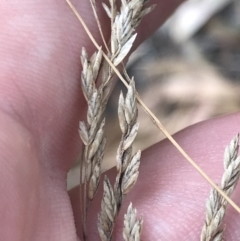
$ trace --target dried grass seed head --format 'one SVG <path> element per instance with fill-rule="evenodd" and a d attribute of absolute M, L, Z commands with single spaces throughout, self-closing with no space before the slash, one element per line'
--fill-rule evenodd
<path fill-rule="evenodd" d="M 201 241 L 223 240 L 223 229 L 221 226 L 222 221 L 225 215 L 227 202 L 214 188 L 210 193 L 209 199 L 207 200 L 206 207 L 206 219 L 201 235 Z M 229 196 L 231 195 L 238 182 L 240 174 L 240 157 L 237 157 L 238 150 L 239 146 L 238 145 L 239 137 L 237 134 L 226 148 L 224 154 L 224 172 L 222 178 L 221 185 L 221 189 Z"/>
<path fill-rule="evenodd" d="M 143 221 L 142 217 L 139 218 L 141 219 L 137 219 L 137 210 L 132 208 L 132 204 L 131 202 L 128 208 L 127 212 L 128 213 L 124 215 L 124 221 L 123 236 L 125 241 L 140 241 L 140 238 L 142 229 Z"/>
<path fill-rule="evenodd" d="M 139 173 L 140 159 L 141 155 L 141 151 L 139 150 L 132 158 L 132 159 L 124 172 L 123 176 L 121 190 L 122 188 L 122 193 L 125 195 L 130 191 L 135 184 L 137 180 Z"/>
<path fill-rule="evenodd" d="M 109 180 L 105 175 L 104 184 L 104 190 L 103 197 L 101 205 L 101 211 L 98 218 L 98 226 L 99 234 L 102 240 L 110 240 L 111 238 L 114 225 L 114 221 L 117 213 L 117 206 L 113 190 Z"/>

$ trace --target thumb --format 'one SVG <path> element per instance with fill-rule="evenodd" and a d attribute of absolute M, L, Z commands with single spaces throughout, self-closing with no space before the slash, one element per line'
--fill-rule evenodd
<path fill-rule="evenodd" d="M 0 234 L 1 240 L 7 241 L 18 240 L 32 240 L 36 241 L 49 240 L 53 241 L 64 240 L 69 240 L 76 241 L 76 233 L 69 200 L 66 190 L 66 186 L 65 182 L 66 178 L 60 169 L 50 173 L 45 165 L 39 161 L 40 155 L 37 148 L 37 143 L 29 131 L 8 115 L 1 113 L 0 118 L 1 133 L 0 134 L 0 151 L 1 155 L 0 166 L 1 187 L 0 210 Z"/>

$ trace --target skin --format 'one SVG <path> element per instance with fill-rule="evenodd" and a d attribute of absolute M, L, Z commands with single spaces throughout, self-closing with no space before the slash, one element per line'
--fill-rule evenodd
<path fill-rule="evenodd" d="M 0 2 L 1 29 L 0 48 L 0 154 L 0 184 L 1 188 L 0 209 L 0 238 L 5 241 L 44 241 L 77 240 L 76 229 L 79 234 L 79 206 L 77 190 L 72 190 L 69 195 L 66 189 L 66 174 L 76 158 L 79 151 L 80 143 L 77 130 L 79 120 L 84 119 L 86 107 L 80 88 L 80 76 L 81 70 L 79 55 L 83 46 L 91 52 L 94 49 L 80 24 L 64 1 L 50 0 L 26 0 L 22 2 L 11 0 Z M 203 179 L 166 140 L 146 150 L 143 154 L 139 180 L 135 188 L 124 201 L 123 212 L 131 200 L 144 217 L 143 240 L 199 240 L 199 235 L 204 219 L 204 203 L 211 188 Z M 239 130 L 240 114 L 234 114 L 198 124 L 188 128 L 174 136 L 182 146 L 213 179 L 219 182 L 222 172 L 222 156 L 224 148 Z M 139 33 L 136 46 L 154 31 L 174 10 L 180 4 L 180 0 L 159 1 L 155 11 L 145 19 Z M 239 240 L 239 216 L 230 206 L 226 219 L 226 241 Z M 73 1 L 99 43 L 101 43 L 88 1 Z M 88 229 L 91 234 L 88 240 L 99 240 L 95 228 L 96 215 L 90 214 Z M 106 14 L 100 11 L 100 18 L 103 24 L 105 36 L 109 36 Z M 114 236 L 121 240 L 121 222 L 116 222 L 117 230 Z M 233 196 L 239 206 L 240 201 L 236 197 L 240 192 L 238 187 Z M 93 205 L 93 213 L 98 208 Z"/>

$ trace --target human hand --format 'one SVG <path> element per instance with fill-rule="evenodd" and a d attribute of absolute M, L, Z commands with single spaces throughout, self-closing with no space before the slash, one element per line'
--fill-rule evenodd
<path fill-rule="evenodd" d="M 0 129 L 0 146 L 1 150 L 0 173 L 1 192 L 0 201 L 0 236 L 3 241 L 21 240 L 42 241 L 77 240 L 73 215 L 73 210 L 78 224 L 77 211 L 80 204 L 77 202 L 76 193 L 71 192 L 72 202 L 70 202 L 66 187 L 66 174 L 74 161 L 79 151 L 80 143 L 77 130 L 79 120 L 84 119 L 85 106 L 80 87 L 80 77 L 81 69 L 79 57 L 83 46 L 90 51 L 94 49 L 80 24 L 64 1 L 50 0 L 27 0 L 20 3 L 15 0 L 0 3 L 1 27 L 0 44 L 1 48 L 0 63 L 1 68 L 0 75 Z M 203 224 L 204 214 L 204 204 L 209 192 L 209 187 L 197 173 L 184 160 L 166 140 L 145 152 L 137 185 L 125 201 L 126 206 L 130 199 L 138 209 L 140 214 L 144 214 L 145 225 L 143 235 L 144 240 L 156 239 L 167 240 L 192 240 L 199 237 L 200 228 Z M 221 169 L 223 148 L 236 133 L 240 115 L 236 115 L 204 123 L 186 130 L 177 135 L 177 139 L 192 157 L 196 159 L 213 178 L 221 176 Z M 146 28 L 141 27 L 138 41 L 140 42 L 156 29 L 178 4 L 180 0 L 171 1 L 158 3 L 158 7 L 145 21 Z M 75 1 L 76 5 L 99 43 L 100 39 L 88 1 Z M 230 226 L 226 230 L 226 239 L 231 240 L 237 240 L 237 220 L 231 226 L 232 230 L 230 235 Z M 104 23 L 107 19 L 106 14 L 101 14 L 101 19 Z M 236 213 L 232 211 L 228 216 L 237 218 Z M 197 135 L 201 143 L 194 143 Z M 92 236 L 92 240 L 98 240 L 97 236 Z M 105 27 L 105 35 L 110 35 Z M 92 227 L 97 226 L 94 220 Z"/>

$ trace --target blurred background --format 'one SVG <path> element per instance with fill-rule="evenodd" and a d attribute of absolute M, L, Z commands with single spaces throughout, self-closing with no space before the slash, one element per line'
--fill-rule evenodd
<path fill-rule="evenodd" d="M 168 21 L 150 38 L 142 44 L 130 58 L 127 69 L 130 76 L 135 76 L 136 87 L 142 99 L 155 114 L 171 134 L 197 122 L 217 116 L 235 112 L 240 110 L 240 0 L 189 0 L 181 5 Z M 116 152 L 121 136 L 117 114 L 117 107 L 120 90 L 127 90 L 118 80 L 107 109 L 107 122 L 106 126 L 107 138 L 107 147 L 103 171 L 108 169 L 114 165 Z M 149 146 L 165 138 L 156 128 L 140 107 L 139 114 L 140 130 L 134 145 L 136 149 L 145 149 Z M 68 183 L 69 189 L 79 184 L 79 170 L 77 162 L 69 172 Z"/>

